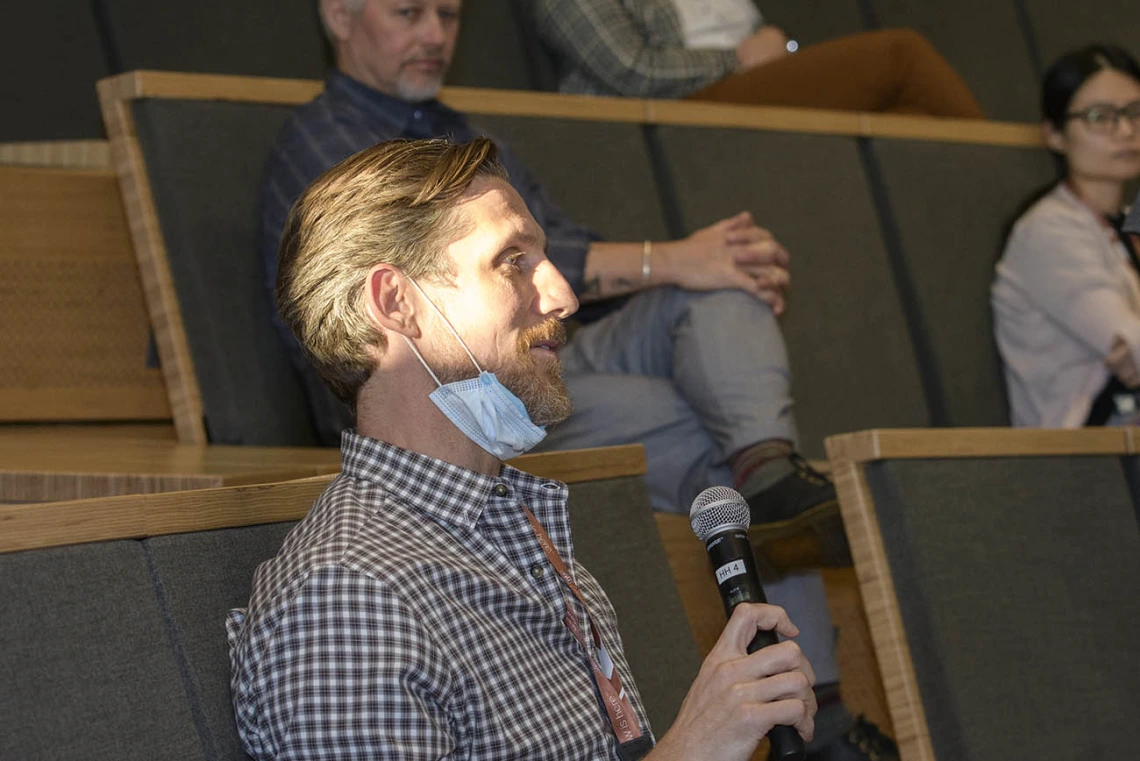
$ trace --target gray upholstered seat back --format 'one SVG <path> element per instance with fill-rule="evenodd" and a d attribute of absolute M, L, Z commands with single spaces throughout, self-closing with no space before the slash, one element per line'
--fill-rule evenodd
<path fill-rule="evenodd" d="M 252 527 L 158 537 L 145 542 L 164 595 L 163 602 L 172 625 L 172 639 L 184 662 L 187 689 L 198 708 L 203 746 L 209 761 L 246 761 L 235 726 L 230 694 L 230 669 L 224 621 L 228 610 L 248 604 L 253 573 L 259 563 L 274 556 L 293 523 L 277 523 Z"/>
<path fill-rule="evenodd" d="M 452 85 L 521 90 L 537 89 L 536 75 L 532 70 L 521 23 L 517 16 L 513 0 L 480 0 L 463 4 L 459 36 L 446 83 Z"/>
<path fill-rule="evenodd" d="M 907 307 L 921 350 L 934 424 L 957 426 L 1002 426 L 1010 423 L 1004 381 L 993 337 L 989 290 L 1007 226 L 1019 205 L 1054 178 L 1053 163 L 1045 150 L 879 139 L 872 144 L 885 187 L 885 206 L 897 239 L 890 242 L 899 261 Z"/>
<path fill-rule="evenodd" d="M 203 0 L 191 3 L 168 3 L 143 0 L 93 0 L 104 21 L 105 43 L 116 72 L 146 69 L 300 78 L 323 78 L 326 66 L 325 51 L 316 3 L 309 0 Z"/>
<path fill-rule="evenodd" d="M 661 737 L 670 726 L 702 662 L 654 521 L 644 477 L 625 477 L 570 485 L 570 512 L 576 557 L 600 583 L 615 608 L 627 658 L 657 737 Z"/>
<path fill-rule="evenodd" d="M 1136 696 L 1140 691 L 1140 534 L 1118 457 L 1059 456 L 881 461 L 868 465 L 866 471 L 936 758 L 960 761 L 1004 761 L 1011 758 L 1107 759 L 1132 757 L 1140 743 L 1140 722 L 1136 721 Z"/>
<path fill-rule="evenodd" d="M 66 139 L 102 139 L 103 130 L 95 88 L 96 80 L 107 75 L 106 63 L 100 48 L 95 19 L 88 3 L 83 0 L 41 0 L 37 2 L 6 4 L 0 34 L 0 98 L 4 113 L 0 121 L 0 142 L 39 141 Z"/>
<path fill-rule="evenodd" d="M 476 114 L 471 117 L 477 127 L 510 146 L 536 178 L 571 217 L 612 240 L 660 239 L 669 236 L 660 202 L 651 160 L 639 125 L 631 123 L 601 122 Z"/>
<path fill-rule="evenodd" d="M 684 227 L 692 230 L 744 209 L 751 210 L 758 224 L 771 230 L 791 253 L 793 285 L 786 315 L 781 321 L 793 372 L 792 390 L 802 449 L 807 456 L 822 456 L 825 435 L 865 428 L 925 426 L 929 420 L 917 365 L 871 198 L 854 139 L 742 130 L 661 126 L 659 133 L 663 154 L 675 186 Z"/>
<path fill-rule="evenodd" d="M 1029 44 L 1014 0 L 962 0 L 956 2 L 931 2 L 927 0 L 869 0 L 878 25 L 885 28 L 906 26 L 924 33 L 968 84 L 989 118 L 1002 120 L 1033 121 L 1039 117 L 1038 99 L 1039 88 Z"/>
<path fill-rule="evenodd" d="M 0 733 L 0 758 L 27 761 L 52 761 L 65 758 L 99 761 L 151 761 L 156 758 L 203 759 L 200 743 L 141 545 L 133 541 L 119 541 L 0 555 L 0 673 L 3 683 L 0 700 L 3 729 Z"/>
<path fill-rule="evenodd" d="M 1022 0 L 1032 33 L 1040 54 L 1043 70 L 1064 53 L 1095 42 L 1119 44 L 1140 60 L 1140 6 L 1132 0 L 1083 0 L 1079 3 L 1059 3 L 1054 0 Z"/>
<path fill-rule="evenodd" d="M 774 24 L 784 30 L 788 37 L 794 39 L 803 46 L 861 32 L 866 25 L 861 6 L 862 0 L 828 0 L 826 4 L 806 2 L 799 0 L 757 0 L 756 4 L 761 12 L 766 23 Z"/>
<path fill-rule="evenodd" d="M 292 111 L 291 107 L 206 101 L 145 100 L 135 103 L 134 115 L 203 403 L 208 433 L 215 444 L 304 445 L 315 443 L 303 390 L 272 322 L 270 298 L 264 286 L 257 247 L 258 197 L 262 167 L 278 132 Z"/>

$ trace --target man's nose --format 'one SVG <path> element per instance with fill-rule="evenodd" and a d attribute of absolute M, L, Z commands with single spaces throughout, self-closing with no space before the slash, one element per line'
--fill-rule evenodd
<path fill-rule="evenodd" d="M 438 47 L 443 45 L 446 39 L 445 21 L 437 11 L 423 14 L 419 31 L 420 40 L 425 45 L 434 46 Z"/>
<path fill-rule="evenodd" d="M 539 313 L 543 316 L 551 316 L 564 320 L 578 310 L 578 300 L 568 282 L 549 260 L 544 260 L 535 268 L 535 284 L 538 294 L 537 306 Z"/>

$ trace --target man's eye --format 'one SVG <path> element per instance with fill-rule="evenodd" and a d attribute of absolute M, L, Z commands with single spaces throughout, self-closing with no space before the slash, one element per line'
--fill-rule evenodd
<path fill-rule="evenodd" d="M 1086 114 L 1086 120 L 1091 124 L 1099 124 L 1109 119 L 1109 112 L 1104 109 L 1095 108 L 1087 110 Z"/>
<path fill-rule="evenodd" d="M 524 257 L 524 254 L 520 253 L 508 256 L 505 260 L 506 264 L 516 269 L 521 269 Z"/>
<path fill-rule="evenodd" d="M 407 19 L 413 19 L 419 15 L 419 8 L 409 7 L 403 7 L 397 9 L 396 13 L 401 17 Z"/>
<path fill-rule="evenodd" d="M 1125 106 L 1122 111 L 1125 117 L 1131 120 L 1135 120 L 1140 119 L 1140 101 L 1136 101 Z"/>

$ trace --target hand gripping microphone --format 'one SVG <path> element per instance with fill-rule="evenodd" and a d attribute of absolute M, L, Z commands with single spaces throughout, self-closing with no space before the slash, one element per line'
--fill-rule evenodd
<path fill-rule="evenodd" d="M 730 488 L 718 486 L 709 488 L 700 493 L 691 505 L 690 524 L 697 537 L 705 544 L 726 612 L 729 618 L 737 605 L 744 602 L 759 603 L 767 602 L 758 574 L 755 560 L 747 532 L 751 517 L 750 507 L 738 492 Z M 774 726 L 768 735 L 774 758 L 780 761 L 802 761 L 805 753 L 803 740 L 795 729 L 789 726 Z M 779 641 L 773 631 L 759 630 L 746 649 L 749 654 Z"/>

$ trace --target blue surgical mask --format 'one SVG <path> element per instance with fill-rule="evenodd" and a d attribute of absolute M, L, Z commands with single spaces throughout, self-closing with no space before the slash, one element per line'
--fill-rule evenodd
<path fill-rule="evenodd" d="M 493 373 L 484 371 L 444 314 L 415 281 L 408 278 L 433 308 L 466 353 L 479 373 L 476 378 L 442 384 L 411 341 L 404 335 L 405 341 L 439 387 L 428 396 L 441 412 L 466 436 L 499 460 L 506 460 L 525 453 L 545 438 L 545 428 L 533 424 L 521 400 L 504 386 Z"/>

